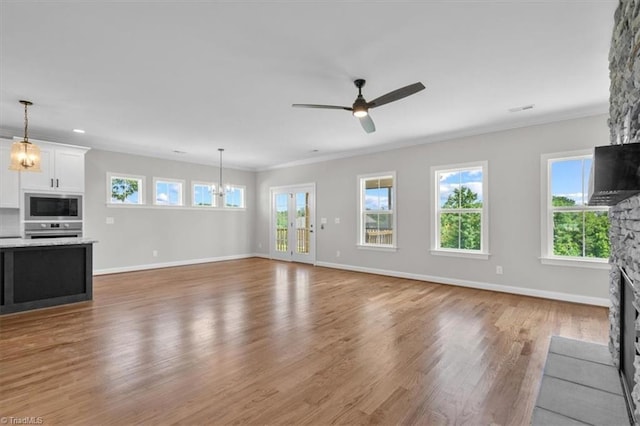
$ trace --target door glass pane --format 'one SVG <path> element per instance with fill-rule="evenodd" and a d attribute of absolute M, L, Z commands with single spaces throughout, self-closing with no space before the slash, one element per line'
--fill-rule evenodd
<path fill-rule="evenodd" d="M 281 252 L 286 252 L 288 249 L 288 204 L 289 194 L 283 193 L 275 195 L 275 210 L 276 215 L 275 234 L 275 250 Z"/>
<path fill-rule="evenodd" d="M 309 216 L 309 193 L 305 192 L 303 193 L 295 193 L 296 211 L 296 252 L 300 254 L 308 254 L 309 252 L 310 229 Z"/>

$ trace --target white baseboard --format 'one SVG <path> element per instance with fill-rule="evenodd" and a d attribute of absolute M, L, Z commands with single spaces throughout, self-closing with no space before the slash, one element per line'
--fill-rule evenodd
<path fill-rule="evenodd" d="M 271 258 L 269 254 L 261 253 L 253 253 L 251 257 L 255 257 L 267 259 L 271 259 Z"/>
<path fill-rule="evenodd" d="M 233 255 L 209 258 L 193 259 L 178 261 L 158 263 L 137 265 L 113 268 L 99 269 L 93 271 L 93 276 L 127 272 L 165 268 L 170 267 L 191 265 L 205 263 L 242 259 L 260 256 L 256 254 L 241 254 L 239 255 Z"/>
<path fill-rule="evenodd" d="M 325 262 L 317 262 L 316 266 L 382 275 L 431 282 L 441 284 L 453 285 L 478 289 L 507 293 L 571 302 L 606 307 L 610 307 L 610 300 L 607 298 L 600 298 L 557 292 L 520 287 L 509 286 L 465 280 L 410 273 L 371 268 Z"/>
<path fill-rule="evenodd" d="M 364 267 L 326 262 L 316 262 L 316 266 L 359 272 L 437 283 L 507 293 L 578 303 L 606 307 L 610 307 L 610 300 L 606 298 L 600 298 L 521 287 L 507 286 L 496 284 L 426 275 Z M 93 271 L 93 276 L 163 268 L 233 260 L 255 257 L 270 259 L 269 255 L 261 253 L 246 254 L 233 255 L 209 258 L 193 259 L 169 262 L 137 265 L 113 268 L 99 269 Z"/>

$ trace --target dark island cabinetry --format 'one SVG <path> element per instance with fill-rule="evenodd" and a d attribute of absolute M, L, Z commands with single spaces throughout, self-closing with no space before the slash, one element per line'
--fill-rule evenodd
<path fill-rule="evenodd" d="M 72 238 L 61 238 L 41 241 L 35 240 L 10 240 L 0 241 L 0 314 L 5 314 L 83 301 L 92 300 L 92 246 L 95 240 Z"/>

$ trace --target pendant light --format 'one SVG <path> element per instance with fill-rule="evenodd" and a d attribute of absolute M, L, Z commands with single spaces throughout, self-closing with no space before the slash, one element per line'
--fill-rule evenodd
<path fill-rule="evenodd" d="M 218 148 L 219 154 L 219 178 L 217 191 L 215 188 L 213 192 L 214 195 L 218 195 L 220 197 L 224 197 L 225 193 L 229 191 L 231 187 L 227 184 L 228 185 L 223 185 L 223 167 L 222 158 L 224 150 L 223 148 Z"/>
<path fill-rule="evenodd" d="M 28 141 L 28 122 L 27 107 L 33 104 L 31 101 L 21 100 L 19 102 L 24 105 L 24 121 L 25 125 L 24 130 L 24 136 L 23 140 L 12 143 L 11 158 L 9 169 L 18 171 L 41 172 L 40 164 L 41 160 L 40 151 L 39 147 Z"/>

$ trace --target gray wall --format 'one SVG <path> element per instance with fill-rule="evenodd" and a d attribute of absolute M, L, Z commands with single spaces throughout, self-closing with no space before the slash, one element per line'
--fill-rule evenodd
<path fill-rule="evenodd" d="M 542 154 L 583 149 L 606 144 L 609 138 L 606 116 L 602 115 L 416 146 L 379 153 L 287 168 L 259 172 L 257 176 L 257 221 L 255 239 L 258 253 L 268 255 L 270 211 L 269 187 L 315 182 L 317 201 L 317 225 L 323 216 L 329 220 L 324 230 L 317 229 L 317 259 L 319 263 L 351 269 L 374 269 L 398 275 L 437 278 L 442 282 L 493 288 L 503 286 L 524 294 L 537 294 L 549 296 L 548 292 L 575 295 L 571 300 L 605 303 L 608 297 L 607 270 L 545 265 L 540 264 L 541 246 L 541 187 L 540 164 Z M 487 159 L 489 178 L 489 227 L 490 259 L 486 260 L 434 256 L 430 254 L 430 222 L 432 218 L 430 196 L 430 166 L 463 163 Z M 397 171 L 398 252 L 382 252 L 358 249 L 356 245 L 357 233 L 357 174 L 391 171 Z M 504 266 L 504 275 L 496 275 L 496 265 Z M 341 224 L 334 224 L 334 217 L 340 217 Z"/>
<path fill-rule="evenodd" d="M 206 259 L 219 259 L 251 255 L 253 251 L 255 188 L 255 173 L 224 168 L 224 181 L 246 186 L 247 210 L 209 210 L 170 208 L 122 207 L 107 207 L 106 172 L 125 173 L 146 176 L 146 200 L 151 201 L 153 176 L 186 180 L 185 191 L 190 192 L 190 180 L 218 181 L 218 168 L 201 165 L 95 150 L 91 150 L 86 154 L 85 223 L 85 235 L 99 240 L 94 249 L 94 269 L 98 272 L 133 269 L 161 264 L 177 264 Z M 114 224 L 106 225 L 106 217 L 114 217 Z M 158 257 L 152 257 L 153 249 L 158 251 Z"/>

